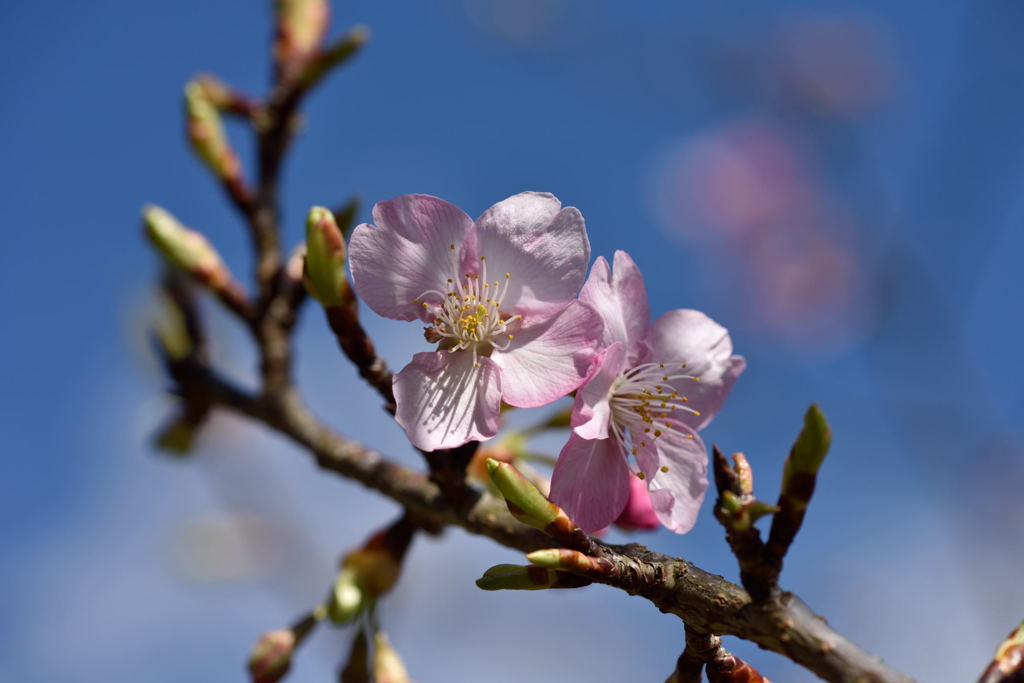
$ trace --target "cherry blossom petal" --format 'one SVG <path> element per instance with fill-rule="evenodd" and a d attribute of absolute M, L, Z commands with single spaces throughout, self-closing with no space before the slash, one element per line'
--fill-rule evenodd
<path fill-rule="evenodd" d="M 508 349 L 504 351 L 495 349 L 490 359 L 501 369 L 504 401 L 511 405 L 524 408 L 544 405 L 564 396 L 578 387 L 584 381 L 595 358 L 595 343 L 601 332 L 601 319 L 591 307 L 574 300 L 554 318 L 523 328 L 516 332 Z"/>
<path fill-rule="evenodd" d="M 604 347 L 616 341 L 623 343 L 627 351 L 627 360 L 633 366 L 646 355 L 646 345 L 644 341 L 649 324 L 648 300 L 642 275 L 633 260 L 625 251 L 617 250 L 614 257 L 614 270 L 610 269 L 606 260 L 599 256 L 591 268 L 590 274 L 579 295 L 580 300 L 593 306 L 601 316 L 605 325 L 601 342 Z"/>
<path fill-rule="evenodd" d="M 680 309 L 666 312 L 654 322 L 648 338 L 651 348 L 651 356 L 659 362 L 687 364 L 684 373 L 697 377 L 698 381 L 684 379 L 671 381 L 674 388 L 688 400 L 687 406 L 699 411 L 700 415 L 677 412 L 676 417 L 695 430 L 699 430 L 709 423 L 721 408 L 735 381 L 745 368 L 745 360 L 740 356 L 734 356 L 731 339 L 726 329 L 701 312 L 688 309 Z"/>
<path fill-rule="evenodd" d="M 573 433 L 560 454 L 552 476 L 550 499 L 565 510 L 573 521 L 582 529 L 589 533 L 607 527 L 621 514 L 629 499 L 629 479 L 631 475 L 620 448 L 614 439 L 585 440 Z"/>
<path fill-rule="evenodd" d="M 575 297 L 583 283 L 589 258 L 590 248 L 583 217 L 575 207 L 562 209 L 559 200 L 547 193 L 525 192 L 499 202 L 483 213 L 476 223 L 476 236 L 479 253 L 486 258 L 489 275 L 510 274 L 509 289 L 504 301 L 509 305 L 508 312 L 525 316 L 529 325 L 533 316 L 547 317 L 556 313 Z"/>
<path fill-rule="evenodd" d="M 492 438 L 498 431 L 502 380 L 499 368 L 487 358 L 478 357 L 478 366 L 474 366 L 472 353 L 464 352 L 439 351 L 414 354 L 412 361 L 395 376 L 393 385 L 397 408 L 396 419 L 404 429 L 414 446 L 426 451 L 457 447 L 469 441 L 482 441 Z"/>
<path fill-rule="evenodd" d="M 676 533 L 685 533 L 694 527 L 708 485 L 706 448 L 700 437 L 683 424 L 676 424 L 674 428 L 666 431 L 657 443 L 660 462 L 659 471 L 647 479 L 652 507 L 663 525 Z"/>
<path fill-rule="evenodd" d="M 429 319 L 429 313 L 415 300 L 428 290 L 447 291 L 447 278 L 459 278 L 461 250 L 473 225 L 472 221 L 461 209 L 439 198 L 427 195 L 402 195 L 391 200 L 377 203 L 372 211 L 375 225 L 361 224 L 354 229 L 348 249 L 353 285 L 358 295 L 370 308 L 383 317 L 400 320 Z M 439 301 L 439 295 L 426 298 Z"/>
<path fill-rule="evenodd" d="M 630 493 L 627 505 L 621 514 L 614 522 L 616 526 L 630 531 L 647 530 L 653 530 L 660 527 L 660 521 L 652 506 L 646 483 L 635 476 L 631 476 L 629 481 L 630 485 Z"/>
<path fill-rule="evenodd" d="M 572 413 L 570 419 L 570 423 L 578 435 L 586 439 L 607 438 L 611 413 L 609 400 L 612 386 L 618 374 L 624 368 L 625 352 L 621 343 L 615 342 L 599 354 L 593 363 L 587 379 L 577 392 Z"/>

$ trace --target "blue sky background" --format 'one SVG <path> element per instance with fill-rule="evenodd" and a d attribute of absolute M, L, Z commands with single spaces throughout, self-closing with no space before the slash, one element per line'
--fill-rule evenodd
<path fill-rule="evenodd" d="M 368 23 L 374 36 L 365 52 L 309 99 L 307 127 L 285 169 L 285 242 L 299 241 L 304 210 L 359 194 L 369 203 L 407 192 L 436 193 L 474 214 L 524 188 L 553 192 L 587 219 L 594 255 L 627 249 L 645 272 L 653 312 L 698 307 L 728 326 L 749 367 L 705 440 L 748 453 L 762 497 L 773 497 L 783 459 L 809 402 L 821 403 L 836 436 L 807 521 L 789 556 L 782 580 L 851 639 L 923 681 L 967 681 L 978 675 L 999 640 L 1024 614 L 1018 574 L 1024 560 L 1021 347 L 1022 157 L 1024 8 L 1011 0 L 938 3 L 687 2 L 550 0 L 335 3 L 334 34 L 354 23 Z M 190 75 L 210 70 L 238 87 L 261 93 L 268 76 L 269 3 L 185 0 L 173 3 L 100 0 L 87 3 L 4 3 L 0 9 L 0 184 L 4 219 L 0 274 L 4 349 L 0 475 L 0 655 L 11 681 L 242 680 L 244 656 L 257 633 L 288 622 L 323 596 L 338 556 L 398 513 L 394 505 L 361 487 L 315 471 L 306 455 L 250 424 L 225 416 L 212 422 L 192 460 L 172 462 L 150 449 L 148 439 L 170 405 L 145 337 L 157 261 L 140 238 L 139 207 L 155 201 L 207 234 L 241 277 L 252 266 L 242 225 L 183 142 L 180 94 Z M 559 595 L 482 593 L 471 582 L 492 563 L 518 561 L 514 552 L 452 530 L 441 539 L 416 540 L 401 584 L 383 605 L 382 620 L 417 681 L 664 680 L 682 646 L 681 624 L 640 601 L 599 586 Z M 697 149 L 747 125 L 789 150 L 818 208 L 757 229 L 781 236 L 779 255 L 741 247 L 683 197 L 682 177 L 711 178 Z M 298 375 L 314 410 L 341 430 L 414 466 L 419 460 L 338 354 L 318 312 L 309 307 L 298 330 Z M 637 539 L 735 580 L 738 571 L 707 507 L 693 533 L 659 533 Z M 293 680 L 329 681 L 348 644 L 345 631 L 323 631 L 301 653 Z M 248 339 L 211 308 L 216 358 L 243 382 L 252 378 L 254 359 Z M 417 327 L 381 321 L 367 311 L 367 323 L 394 368 L 423 346 Z M 820 255 L 808 243 L 838 251 L 843 269 L 824 268 L 796 288 L 814 304 L 786 310 L 778 284 Z M 730 639 L 730 645 L 774 680 L 813 680 L 780 657 Z M 798 85 L 808 67 L 841 94 L 831 109 Z M 743 199 L 727 181 L 720 189 L 728 207 Z M 237 149 L 249 159 L 249 139 L 233 128 Z M 801 43 L 823 25 L 827 39 Z M 557 453 L 556 438 L 537 445 Z"/>

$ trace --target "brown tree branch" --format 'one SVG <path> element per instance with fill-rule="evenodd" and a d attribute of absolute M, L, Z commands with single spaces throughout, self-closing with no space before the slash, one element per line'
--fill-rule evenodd
<path fill-rule="evenodd" d="M 674 683 L 700 683 L 700 675 L 705 666 L 709 683 L 771 683 L 754 668 L 724 648 L 719 637 L 686 626 L 686 647 L 678 659 Z"/>
<path fill-rule="evenodd" d="M 743 638 L 787 657 L 826 680 L 841 682 L 907 682 L 911 679 L 888 668 L 880 659 L 868 654 L 830 628 L 795 595 L 783 592 L 755 604 L 745 590 L 684 560 L 655 553 L 638 544 L 614 546 L 590 538 L 591 554 L 613 562 L 614 570 L 595 580 L 647 599 L 662 611 L 674 614 L 696 630 Z M 320 467 L 355 480 L 395 500 L 411 514 L 444 525 L 457 526 L 523 552 L 552 547 L 553 539 L 512 519 L 503 501 L 483 493 L 467 509 L 459 510 L 446 499 L 439 487 L 424 475 L 386 460 L 380 455 L 336 434 L 312 416 L 291 387 L 278 394 L 258 396 L 242 391 L 193 360 L 178 361 L 168 361 L 168 370 L 178 383 L 204 393 L 216 404 L 260 421 L 309 451 Z"/>
<path fill-rule="evenodd" d="M 685 632 L 686 642 L 684 650 L 677 661 L 674 683 L 701 683 L 701 676 L 705 664 L 720 646 L 720 640 L 717 636 L 685 626 Z"/>
<path fill-rule="evenodd" d="M 279 180 L 283 159 L 298 126 L 297 108 L 303 97 L 328 73 L 358 51 L 368 38 L 368 31 L 356 27 L 337 43 L 315 55 L 296 77 L 282 81 L 273 90 L 256 126 L 258 154 L 257 190 L 250 205 L 238 205 L 249 224 L 257 257 L 257 279 L 259 287 L 259 302 L 251 325 L 261 351 L 261 371 L 264 394 L 271 395 L 286 390 L 290 384 L 291 358 L 289 343 L 290 323 L 293 317 L 291 307 L 292 297 L 281 291 L 282 265 L 280 238 Z"/>
<path fill-rule="evenodd" d="M 392 386 L 392 375 L 385 361 L 378 356 L 373 342 L 360 323 L 356 301 L 348 301 L 343 305 L 324 308 L 327 321 L 345 355 L 355 366 L 361 377 L 382 396 L 385 402 L 385 409 L 394 415 L 395 401 Z"/>

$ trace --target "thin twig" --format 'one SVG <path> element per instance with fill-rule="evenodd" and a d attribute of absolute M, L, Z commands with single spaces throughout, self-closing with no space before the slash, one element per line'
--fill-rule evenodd
<path fill-rule="evenodd" d="M 345 355 L 355 366 L 361 377 L 381 395 L 385 402 L 385 409 L 393 415 L 395 411 L 395 401 L 392 386 L 392 375 L 385 361 L 377 355 L 374 344 L 359 321 L 357 306 L 353 300 L 344 305 L 324 308 L 327 321 Z"/>
<path fill-rule="evenodd" d="M 833 630 L 795 595 L 783 592 L 755 605 L 744 589 L 686 561 L 652 552 L 640 545 L 612 546 L 591 538 L 592 554 L 615 563 L 615 571 L 595 580 L 647 599 L 664 612 L 673 613 L 695 629 L 743 638 L 789 658 L 828 681 L 852 682 L 905 683 L 911 679 L 888 668 L 882 661 L 857 647 Z M 286 436 L 310 452 L 322 468 L 358 481 L 396 501 L 415 516 L 429 519 L 440 525 L 457 526 L 525 552 L 551 547 L 552 538 L 513 520 L 503 502 L 488 494 L 481 495 L 468 510 L 459 510 L 446 500 L 437 485 L 422 474 L 396 464 L 332 432 L 309 413 L 293 389 L 272 397 L 260 397 L 241 391 L 200 364 L 187 360 L 169 363 L 169 369 L 179 383 L 191 383 L 192 389 L 205 392 L 214 403 L 254 418 Z"/>

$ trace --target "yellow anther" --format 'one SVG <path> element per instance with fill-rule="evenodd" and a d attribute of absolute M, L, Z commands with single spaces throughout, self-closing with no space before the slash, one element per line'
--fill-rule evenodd
<path fill-rule="evenodd" d="M 656 437 L 660 437 L 662 434 L 662 432 L 661 431 L 656 429 L 654 432 L 654 436 Z"/>
<path fill-rule="evenodd" d="M 667 466 L 662 466 L 659 468 L 662 473 L 666 473 L 669 471 L 669 467 Z"/>
<path fill-rule="evenodd" d="M 454 250 L 455 249 L 455 245 L 456 244 L 452 243 L 450 245 L 450 250 Z"/>
<path fill-rule="evenodd" d="M 645 474 L 641 471 L 640 471 L 636 473 L 637 478 L 641 480 L 644 480 L 645 478 Z"/>
<path fill-rule="evenodd" d="M 505 275 L 506 279 L 509 279 L 510 277 L 510 273 L 506 272 Z"/>
<path fill-rule="evenodd" d="M 513 334 L 508 334 L 507 337 L 510 340 L 514 339 L 513 338 Z"/>

